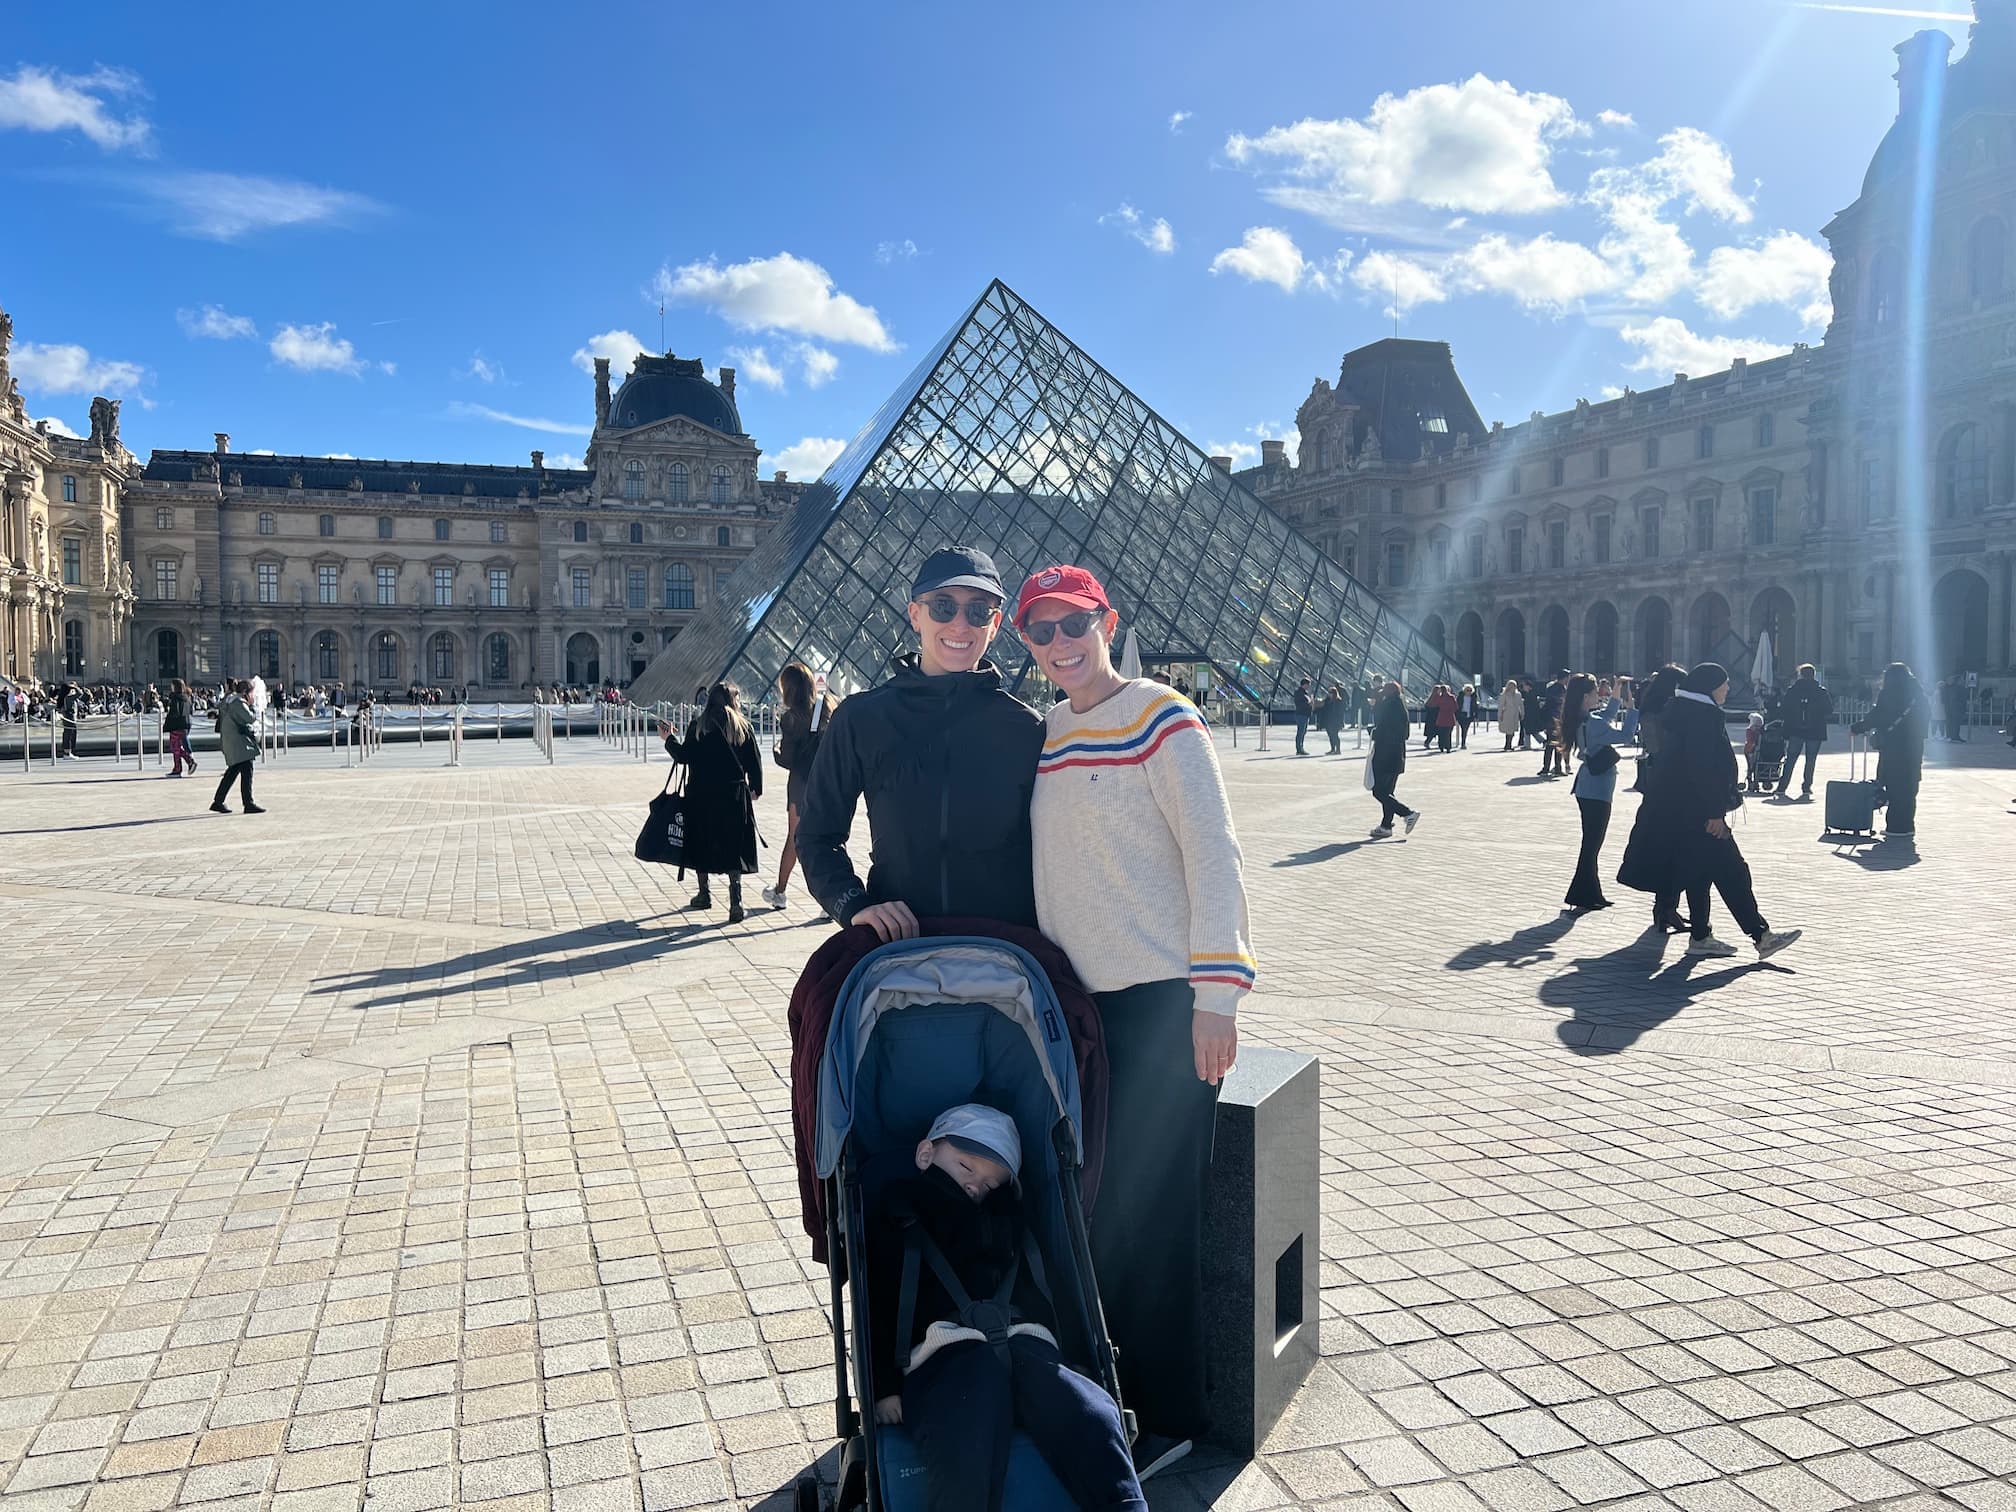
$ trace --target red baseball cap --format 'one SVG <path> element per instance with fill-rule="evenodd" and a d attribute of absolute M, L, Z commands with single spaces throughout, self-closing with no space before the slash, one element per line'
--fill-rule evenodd
<path fill-rule="evenodd" d="M 1018 631 L 1024 625 L 1029 611 L 1039 600 L 1054 599 L 1080 609 L 1112 610 L 1102 583 L 1092 573 L 1079 566 L 1059 564 L 1038 570 L 1027 578 L 1019 591 L 1013 622 Z"/>

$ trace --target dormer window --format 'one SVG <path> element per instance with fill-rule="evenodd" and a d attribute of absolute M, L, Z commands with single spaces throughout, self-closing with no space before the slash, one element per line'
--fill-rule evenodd
<path fill-rule="evenodd" d="M 730 503 L 731 476 L 729 470 L 724 466 L 717 466 L 713 471 L 710 492 L 711 502 L 717 505 L 724 505 Z"/>
<path fill-rule="evenodd" d="M 622 489 L 623 497 L 631 499 L 641 499 L 644 495 L 644 478 L 645 468 L 643 462 L 638 460 L 632 460 L 624 463 Z"/>
<path fill-rule="evenodd" d="M 689 470 L 684 463 L 674 462 L 668 470 L 667 479 L 667 492 L 669 500 L 676 503 L 686 503 L 690 498 L 689 482 Z"/>

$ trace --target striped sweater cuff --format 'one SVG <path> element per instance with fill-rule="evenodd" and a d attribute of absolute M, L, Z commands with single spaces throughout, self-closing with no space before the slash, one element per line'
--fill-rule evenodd
<path fill-rule="evenodd" d="M 1256 978 L 1255 964 L 1249 955 L 1233 954 L 1192 955 L 1189 974 L 1197 1009 L 1228 1015 L 1236 1013 L 1238 999 L 1253 988 Z"/>

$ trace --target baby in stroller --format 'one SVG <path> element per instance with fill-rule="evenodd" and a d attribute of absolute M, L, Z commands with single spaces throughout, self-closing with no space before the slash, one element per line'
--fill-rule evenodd
<path fill-rule="evenodd" d="M 914 1151 L 892 1150 L 868 1160 L 863 1171 L 876 1421 L 907 1426 L 925 1471 L 927 1506 L 969 1512 L 1000 1506 L 1013 1430 L 1025 1432 L 1080 1509 L 1145 1509 L 1118 1406 L 1096 1382 L 1067 1366 L 1058 1349 L 1054 1313 L 1040 1252 L 1020 1210 L 1021 1139 L 1013 1118 L 989 1106 L 970 1102 L 940 1113 Z"/>
<path fill-rule="evenodd" d="M 1784 720 L 1774 719 L 1765 724 L 1757 738 L 1752 766 L 1752 791 L 1772 792 L 1778 788 L 1788 748 Z"/>

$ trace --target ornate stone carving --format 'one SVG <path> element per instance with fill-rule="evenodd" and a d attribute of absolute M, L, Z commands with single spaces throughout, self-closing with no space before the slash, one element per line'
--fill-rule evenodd
<path fill-rule="evenodd" d="M 116 451 L 120 448 L 119 425 L 120 401 L 101 396 L 92 399 L 89 410 L 91 428 L 90 441 L 106 451 Z"/>

